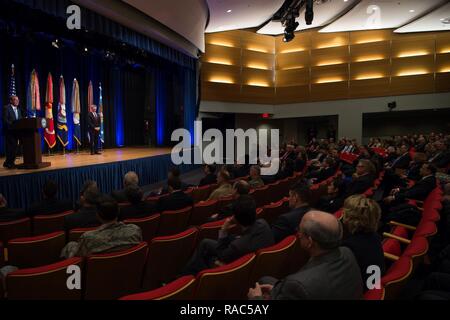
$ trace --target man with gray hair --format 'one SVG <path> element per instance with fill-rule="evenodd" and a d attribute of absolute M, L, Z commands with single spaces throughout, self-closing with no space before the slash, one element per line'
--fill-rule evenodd
<path fill-rule="evenodd" d="M 128 202 L 128 200 L 126 192 L 127 187 L 132 186 L 139 186 L 139 178 L 136 172 L 131 171 L 127 173 L 126 173 L 124 177 L 123 183 L 123 187 L 125 187 L 121 190 L 116 190 L 111 193 L 111 196 L 119 203 L 124 203 Z"/>
<path fill-rule="evenodd" d="M 342 237 L 342 226 L 336 218 L 328 213 L 317 211 L 311 211 L 302 218 L 298 234 L 300 243 L 303 250 L 309 254 L 310 258 L 306 265 L 301 268 L 297 273 L 291 275 L 280 281 L 270 277 L 264 277 L 254 287 L 249 290 L 248 297 L 252 299 L 295 300 L 343 300 L 362 299 L 363 285 L 359 267 L 351 250 L 344 247 L 339 247 Z"/>

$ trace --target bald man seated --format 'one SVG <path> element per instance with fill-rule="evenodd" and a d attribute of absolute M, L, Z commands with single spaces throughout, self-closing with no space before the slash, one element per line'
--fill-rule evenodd
<path fill-rule="evenodd" d="M 353 254 L 349 248 L 339 247 L 343 233 L 341 224 L 334 216 L 328 213 L 317 211 L 309 211 L 303 218 L 300 224 L 299 233 L 301 247 L 309 254 L 310 258 L 306 265 L 297 272 L 281 280 L 269 277 L 262 278 L 254 287 L 250 289 L 248 295 L 249 299 L 294 300 L 353 300 L 362 298 L 363 290 L 363 285 L 360 270 Z"/>

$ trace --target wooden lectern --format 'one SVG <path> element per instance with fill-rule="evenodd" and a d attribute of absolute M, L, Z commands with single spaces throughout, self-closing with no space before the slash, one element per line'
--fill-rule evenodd
<path fill-rule="evenodd" d="M 48 167 L 52 164 L 48 162 L 42 162 L 41 139 L 39 131 L 42 127 L 41 118 L 25 118 L 17 121 L 13 124 L 13 129 L 19 137 L 22 143 L 23 147 L 23 151 L 24 163 L 17 166 L 20 169 L 38 169 Z"/>

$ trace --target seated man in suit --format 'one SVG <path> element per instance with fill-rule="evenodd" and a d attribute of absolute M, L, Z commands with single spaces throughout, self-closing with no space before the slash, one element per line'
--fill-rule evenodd
<path fill-rule="evenodd" d="M 309 203 L 311 196 L 311 192 L 309 188 L 306 184 L 300 183 L 293 186 L 289 192 L 289 206 L 291 209 L 291 211 L 287 213 L 282 215 L 276 220 L 272 226 L 272 231 L 274 238 L 275 242 L 277 243 L 283 240 L 287 237 L 296 233 L 299 225 L 303 217 L 307 212 L 311 210 Z"/>
<path fill-rule="evenodd" d="M 177 178 L 172 178 L 168 180 L 168 187 L 169 195 L 162 197 L 158 200 L 157 207 L 158 212 L 170 211 L 183 209 L 193 205 L 193 201 L 192 197 L 184 193 L 181 188 L 181 181 Z"/>
<path fill-rule="evenodd" d="M 434 143 L 435 150 L 436 148 L 436 152 L 429 160 L 429 162 L 436 166 L 438 168 L 445 168 L 445 169 L 449 166 L 450 162 L 450 151 L 444 142 L 440 140 L 439 140 Z"/>
<path fill-rule="evenodd" d="M 137 173 L 131 171 L 124 175 L 123 185 L 125 187 L 121 190 L 116 190 L 111 193 L 112 197 L 119 203 L 123 203 L 127 202 L 126 188 L 129 186 L 134 185 L 138 186 L 139 184 L 139 178 L 137 174 Z"/>
<path fill-rule="evenodd" d="M 138 226 L 131 224 L 125 224 L 118 221 L 119 208 L 117 202 L 110 197 L 103 197 L 99 202 L 97 206 L 97 217 L 101 224 L 98 229 L 84 233 L 80 238 L 78 242 L 70 242 L 62 249 L 61 257 L 67 259 L 75 256 L 82 257 L 88 256 L 93 254 L 108 253 L 125 250 L 142 242 L 142 235 L 141 230 Z"/>
<path fill-rule="evenodd" d="M 99 222 L 96 217 L 97 213 L 97 203 L 100 196 L 100 193 L 96 185 L 91 185 L 84 191 L 80 198 L 80 206 L 79 210 L 75 213 L 65 217 L 65 230 L 68 231 L 72 229 L 81 228 L 87 228 L 99 226 Z"/>
<path fill-rule="evenodd" d="M 209 220 L 210 222 L 215 221 L 219 221 L 224 219 L 233 215 L 233 208 L 236 204 L 240 196 L 244 196 L 249 194 L 251 188 L 248 182 L 244 180 L 239 180 L 234 183 L 233 188 L 233 198 L 235 199 L 233 202 L 222 208 L 220 212 L 211 216 Z"/>
<path fill-rule="evenodd" d="M 230 183 L 231 178 L 229 172 L 224 170 L 221 170 L 217 175 L 217 179 L 219 186 L 216 190 L 213 191 L 207 201 L 212 200 L 217 200 L 221 198 L 231 196 L 233 192 L 232 187 Z"/>
<path fill-rule="evenodd" d="M 199 184 L 199 187 L 217 183 L 217 179 L 216 172 L 217 169 L 215 165 L 205 165 L 203 169 L 205 174 L 205 177 L 202 178 Z"/>
<path fill-rule="evenodd" d="M 8 208 L 7 204 L 7 200 L 5 198 L 1 193 L 0 196 L 0 222 L 9 222 L 21 219 L 26 217 L 26 213 L 22 210 L 12 209 Z"/>
<path fill-rule="evenodd" d="M 319 183 L 331 177 L 335 174 L 336 170 L 336 165 L 335 161 L 332 157 L 329 157 L 325 158 L 320 166 L 317 170 L 311 172 L 307 175 L 307 179 L 311 179 L 313 183 Z"/>
<path fill-rule="evenodd" d="M 218 240 L 206 239 L 202 241 L 182 273 L 195 275 L 202 270 L 230 263 L 238 259 L 247 254 L 272 245 L 274 244 L 272 234 L 269 226 L 264 219 L 256 220 L 256 202 L 249 196 L 240 196 L 233 209 L 233 216 L 226 221 L 220 230 Z M 242 233 L 240 237 L 236 237 L 229 234 L 230 231 L 237 226 L 242 229 Z"/>
<path fill-rule="evenodd" d="M 333 180 L 327 187 L 327 194 L 320 198 L 316 208 L 322 211 L 330 213 L 334 213 L 341 209 L 344 203 L 345 199 L 343 195 L 344 188 L 342 178 L 338 177 Z"/>
<path fill-rule="evenodd" d="M 345 197 L 348 197 L 352 195 L 358 194 L 362 194 L 368 190 L 369 188 L 373 187 L 375 179 L 375 173 L 376 169 L 372 162 L 369 160 L 364 159 L 359 161 L 356 167 L 356 171 L 352 178 L 352 181 L 348 184 L 346 188 Z"/>
<path fill-rule="evenodd" d="M 429 194 L 436 188 L 436 179 L 435 175 L 437 170 L 435 166 L 429 163 L 424 163 L 421 168 L 420 174 L 423 178 L 411 187 L 406 189 L 398 188 L 392 190 L 391 195 L 385 198 L 385 203 L 391 204 L 398 204 L 403 202 L 407 199 L 418 200 L 422 201 L 426 199 Z"/>
<path fill-rule="evenodd" d="M 354 300 L 362 298 L 363 284 L 359 267 L 351 250 L 345 247 L 339 247 L 343 235 L 342 226 L 336 218 L 328 213 L 316 211 L 311 211 L 304 216 L 299 228 L 300 246 L 309 254 L 310 258 L 306 265 L 301 268 L 297 273 L 290 275 L 284 279 L 279 281 L 275 278 L 267 277 L 262 278 L 248 293 L 249 299 L 294 300 Z"/>
<path fill-rule="evenodd" d="M 28 211 L 28 215 L 32 217 L 36 215 L 48 215 L 62 213 L 73 209 L 72 201 L 66 200 L 61 200 L 57 199 L 58 186 L 54 180 L 47 180 L 44 185 L 42 191 L 43 201 L 33 204 Z"/>
<path fill-rule="evenodd" d="M 264 182 L 261 177 L 261 169 L 259 166 L 255 165 L 250 168 L 250 175 L 249 182 L 248 182 L 251 188 L 259 188 L 264 186 Z"/>
<path fill-rule="evenodd" d="M 120 212 L 119 219 L 120 221 L 128 219 L 137 219 L 147 217 L 154 213 L 156 211 L 156 207 L 150 203 L 143 201 L 143 192 L 140 187 L 135 185 L 131 185 L 126 188 L 127 199 L 130 204 L 120 208 Z"/>
<path fill-rule="evenodd" d="M 403 144 L 400 148 L 400 155 L 391 163 L 386 166 L 386 169 L 390 169 L 394 170 L 399 169 L 405 170 L 408 168 L 411 161 L 412 160 L 409 153 L 409 148 L 407 145 Z"/>

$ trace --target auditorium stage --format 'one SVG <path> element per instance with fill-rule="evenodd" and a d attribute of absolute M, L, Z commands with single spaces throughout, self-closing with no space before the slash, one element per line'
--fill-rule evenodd
<path fill-rule="evenodd" d="M 40 199 L 40 190 L 44 182 L 50 178 L 58 182 L 60 198 L 68 198 L 76 202 L 81 187 L 86 180 L 93 180 L 97 181 L 102 192 L 109 193 L 113 190 L 121 188 L 123 175 L 129 171 L 136 171 L 140 178 L 140 185 L 145 186 L 166 179 L 168 169 L 173 166 L 170 155 L 171 149 L 166 148 L 133 147 L 135 148 L 107 149 L 100 155 L 91 156 L 88 152 L 61 154 L 50 156 L 43 155 L 43 161 L 52 163 L 51 167 L 35 170 L 8 170 L 2 167 L 0 171 L 0 191 L 6 198 L 11 208 L 23 208 Z M 182 165 L 178 167 L 183 174 L 198 167 L 194 165 Z M 20 164 L 23 159 L 17 159 L 15 164 Z M 0 158 L 1 166 L 5 158 Z"/>

